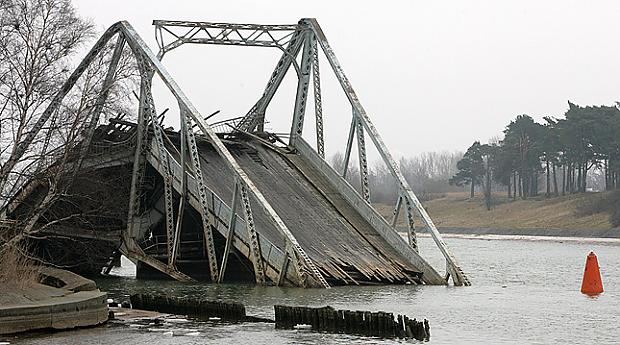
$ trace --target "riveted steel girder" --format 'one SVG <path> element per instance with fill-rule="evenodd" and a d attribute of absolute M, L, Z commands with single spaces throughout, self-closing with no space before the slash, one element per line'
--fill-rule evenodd
<path fill-rule="evenodd" d="M 362 196 L 366 202 L 370 203 L 370 192 L 368 176 L 368 165 L 367 161 L 365 140 L 364 129 L 359 116 L 354 112 L 353 116 L 357 122 L 356 126 L 357 132 L 357 138 L 358 156 L 360 168 L 360 180 L 361 190 Z"/>
<path fill-rule="evenodd" d="M 317 44 L 316 39 L 312 39 L 312 46 L 313 58 L 312 62 L 313 82 L 313 90 L 315 110 L 315 121 L 316 139 L 317 151 L 322 158 L 325 158 L 323 123 L 322 107 L 321 88 L 320 78 L 319 59 L 319 52 L 317 48 Z"/>

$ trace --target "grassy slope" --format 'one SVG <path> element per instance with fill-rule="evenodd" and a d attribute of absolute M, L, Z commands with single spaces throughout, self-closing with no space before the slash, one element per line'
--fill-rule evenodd
<path fill-rule="evenodd" d="M 461 193 L 450 193 L 444 197 L 426 202 L 423 204 L 438 227 L 481 228 L 504 228 L 508 229 L 529 228 L 554 229 L 611 229 L 608 213 L 597 213 L 586 216 L 577 216 L 576 211 L 577 204 L 595 198 L 600 197 L 600 193 L 593 193 L 574 195 L 548 199 L 541 197 L 533 199 L 512 201 L 507 199 L 504 195 L 494 195 L 495 206 L 488 212 L 484 206 L 483 199 L 480 195 L 473 199 L 469 199 L 467 194 Z M 376 205 L 385 218 L 390 220 L 393 209 L 393 205 Z M 399 225 L 405 226 L 404 219 L 401 214 Z"/>

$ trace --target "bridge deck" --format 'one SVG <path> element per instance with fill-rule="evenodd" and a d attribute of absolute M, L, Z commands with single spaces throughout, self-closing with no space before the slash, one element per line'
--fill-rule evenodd
<path fill-rule="evenodd" d="M 310 257 L 326 277 L 334 283 L 403 282 L 410 281 L 418 270 L 409 263 L 378 234 L 340 195 L 325 177 L 300 155 L 279 153 L 258 143 L 248 142 L 229 144 L 229 149 L 244 170 L 276 211 Z M 233 177 L 223 161 L 208 144 L 201 144 L 200 151 L 205 182 L 214 192 L 228 202 L 232 196 Z M 257 207 L 254 208 L 256 225 L 261 237 L 266 237 L 280 248 L 284 248 L 284 238 L 268 220 L 267 216 Z"/>

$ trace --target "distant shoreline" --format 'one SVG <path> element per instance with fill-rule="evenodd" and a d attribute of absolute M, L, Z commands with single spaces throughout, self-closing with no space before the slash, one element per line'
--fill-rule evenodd
<path fill-rule="evenodd" d="M 520 236 L 560 237 L 600 238 L 605 238 L 620 239 L 620 228 L 604 229 L 530 229 L 526 228 L 520 229 L 477 228 L 441 227 L 437 229 L 443 234 L 476 235 L 497 235 Z M 427 230 L 425 228 L 417 230 L 421 233 L 427 233 Z M 398 230 L 406 232 L 406 229 L 402 228 Z"/>
<path fill-rule="evenodd" d="M 488 211 L 484 205 L 484 200 L 478 196 L 473 199 L 462 193 L 448 193 L 444 196 L 424 202 L 424 207 L 439 230 L 443 233 L 470 235 L 544 236 L 551 237 L 613 238 L 620 239 L 620 228 L 614 228 L 610 221 L 610 214 L 607 209 L 599 205 L 610 193 L 586 193 L 549 198 L 540 197 L 523 200 L 509 200 L 496 195 L 497 203 Z M 384 218 L 389 220 L 393 218 L 394 205 L 380 204 L 375 205 Z M 397 224 L 402 231 L 406 231 L 407 223 L 402 211 Z M 425 226 L 420 220 L 416 218 L 416 224 L 422 233 Z"/>

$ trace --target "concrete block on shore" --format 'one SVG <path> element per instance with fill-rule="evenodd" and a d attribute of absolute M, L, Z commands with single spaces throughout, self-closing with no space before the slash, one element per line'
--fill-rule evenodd
<path fill-rule="evenodd" d="M 14 293 L 7 292 L 0 297 L 0 334 L 10 334 L 42 329 L 54 329 L 58 330 L 97 325 L 108 321 L 107 294 L 98 290 L 91 280 L 83 278 L 78 275 L 62 270 L 45 268 L 43 278 L 54 282 L 55 288 L 40 283 Z M 22 296 L 36 296 L 36 298 L 29 299 Z M 11 295 L 20 295 L 21 299 L 15 297 Z"/>

